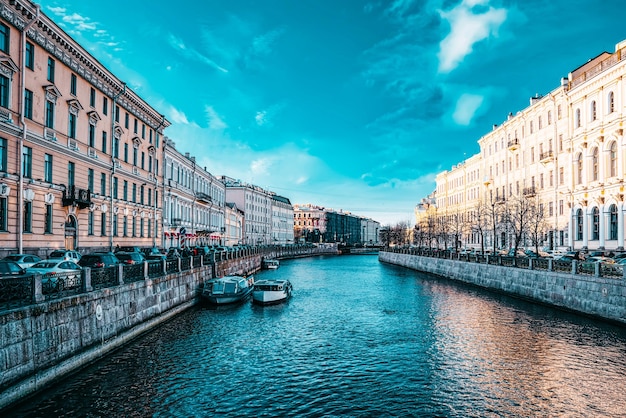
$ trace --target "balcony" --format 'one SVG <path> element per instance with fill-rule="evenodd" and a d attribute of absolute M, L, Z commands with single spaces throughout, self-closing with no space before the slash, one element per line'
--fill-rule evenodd
<path fill-rule="evenodd" d="M 200 192 L 197 192 L 196 195 L 197 200 L 200 202 L 208 203 L 212 203 L 212 198 L 208 194 Z"/>
<path fill-rule="evenodd" d="M 62 204 L 63 207 L 70 206 L 76 206 L 81 209 L 89 207 L 91 204 L 91 194 L 90 190 L 86 189 L 78 189 L 74 186 L 70 186 L 68 189 L 63 191 Z"/>
<path fill-rule="evenodd" d="M 522 193 L 524 197 L 532 197 L 536 196 L 536 188 L 534 187 L 529 187 L 523 189 Z"/>
<path fill-rule="evenodd" d="M 506 202 L 505 198 L 500 196 L 496 196 L 494 200 L 494 204 L 502 205 L 503 204 Z"/>
<path fill-rule="evenodd" d="M 551 151 L 542 152 L 540 155 L 540 163 L 545 164 L 554 161 L 554 155 L 553 151 L 549 150 Z"/>
<path fill-rule="evenodd" d="M 508 141 L 508 142 L 507 146 L 510 151 L 514 151 L 518 149 L 519 149 L 520 145 L 519 139 L 518 138 L 514 138 L 514 139 Z"/>
<path fill-rule="evenodd" d="M 182 223 L 182 219 L 180 218 L 172 218 L 170 224 L 170 226 L 174 227 L 178 227 L 181 226 Z"/>

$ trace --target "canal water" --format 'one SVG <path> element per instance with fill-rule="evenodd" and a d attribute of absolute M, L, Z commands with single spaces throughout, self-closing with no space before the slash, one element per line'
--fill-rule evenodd
<path fill-rule="evenodd" d="M 247 303 L 238 306 L 213 308 L 203 305 L 187 311 L 120 350 L 13 409 L 4 416 L 167 417 L 244 416 L 347 416 L 362 417 L 385 416 L 467 417 L 538 416 L 595 417 L 626 416 L 626 329 L 547 308 L 378 262 L 377 256 L 355 256 L 319 257 L 283 261 L 279 270 L 259 272 L 257 278 L 289 278 L 294 286 L 294 296 L 287 304 L 260 307 Z"/>

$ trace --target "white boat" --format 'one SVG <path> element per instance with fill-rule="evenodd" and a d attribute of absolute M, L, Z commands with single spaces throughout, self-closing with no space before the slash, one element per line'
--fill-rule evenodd
<path fill-rule="evenodd" d="M 225 276 L 225 277 L 208 280 L 204 285 L 202 293 L 202 297 L 210 303 L 218 305 L 235 303 L 244 301 L 249 297 L 252 292 L 254 281 L 253 276 L 246 277 L 240 276 Z"/>
<path fill-rule="evenodd" d="M 277 259 L 264 259 L 263 262 L 263 267 L 266 269 L 277 269 L 279 266 L 279 260 Z"/>
<path fill-rule="evenodd" d="M 260 280 L 255 282 L 252 294 L 253 302 L 261 304 L 269 304 L 278 303 L 289 299 L 292 293 L 292 285 L 289 280 Z"/>

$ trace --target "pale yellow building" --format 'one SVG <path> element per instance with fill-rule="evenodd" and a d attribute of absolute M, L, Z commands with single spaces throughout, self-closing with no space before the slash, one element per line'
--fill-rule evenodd
<path fill-rule="evenodd" d="M 531 97 L 529 106 L 514 115 L 510 113 L 504 122 L 478 140 L 480 152 L 436 177 L 436 203 L 438 217 L 459 213 L 471 213 L 477 206 L 508 205 L 515 198 L 533 199 L 544 215 L 542 246 L 558 249 L 604 249 L 611 250 L 624 248 L 624 219 L 623 210 L 625 162 L 623 128 L 626 89 L 622 80 L 626 72 L 625 41 L 617 45 L 614 53 L 605 52 L 571 72 L 567 78 L 562 79 L 558 87 L 546 95 Z M 492 243 L 495 239 L 498 248 L 510 248 L 513 240 L 511 233 L 504 228 L 484 239 Z M 477 247 L 477 237 L 471 227 L 463 236 L 463 244 Z M 530 244 L 526 237 L 521 244 L 526 247 Z"/>

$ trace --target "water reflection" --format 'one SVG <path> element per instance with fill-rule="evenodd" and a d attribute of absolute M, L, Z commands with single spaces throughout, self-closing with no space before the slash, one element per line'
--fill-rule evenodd
<path fill-rule="evenodd" d="M 186 312 L 156 330 L 14 410 L 11 415 L 65 416 L 364 416 L 619 416 L 625 409 L 626 331 L 617 327 L 380 263 L 373 256 L 347 256 L 283 261 L 279 270 L 264 272 L 256 278 L 283 277 L 293 281 L 294 295 L 287 303 L 267 306 L 245 305 L 213 309 L 203 305 Z"/>

